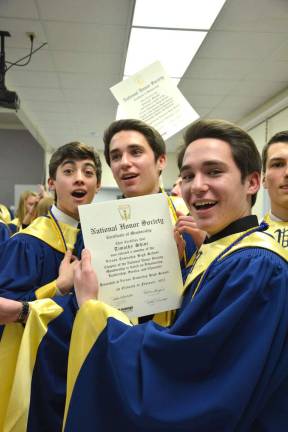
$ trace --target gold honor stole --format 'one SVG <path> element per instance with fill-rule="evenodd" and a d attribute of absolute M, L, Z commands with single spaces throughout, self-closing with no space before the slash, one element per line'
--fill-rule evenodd
<path fill-rule="evenodd" d="M 272 235 L 275 239 L 282 247 L 287 249 L 288 251 L 288 222 L 282 221 L 276 221 L 272 220 L 268 212 L 264 217 L 264 221 L 268 224 L 268 229 L 265 231 Z"/>
<path fill-rule="evenodd" d="M 49 323 L 55 318 L 64 310 L 51 299 L 39 300 L 30 303 L 30 313 L 25 328 L 21 324 L 13 323 L 5 326 L 0 345 L 0 432 L 24 432 L 27 428 L 31 389 L 32 376 L 38 349 L 41 342 L 47 331 Z"/>
<path fill-rule="evenodd" d="M 263 232 L 256 231 L 249 234 L 254 228 L 243 232 L 224 237 L 214 242 L 206 244 L 204 243 L 192 257 L 187 267 L 191 266 L 191 269 L 185 281 L 183 294 L 187 288 L 198 276 L 202 275 L 200 280 L 193 294 L 193 298 L 200 285 L 202 279 L 209 266 L 224 252 L 220 259 L 222 259 L 240 249 L 247 248 L 254 248 L 254 247 L 267 249 L 277 254 L 288 261 L 288 251 L 286 251 L 271 237 Z M 234 243 L 236 242 L 226 253 L 225 250 Z"/>
<path fill-rule="evenodd" d="M 106 327 L 108 318 L 113 317 L 119 321 L 131 326 L 132 325 L 126 315 L 120 311 L 108 305 L 97 300 L 88 300 L 81 307 L 77 313 L 74 323 L 71 338 L 68 361 L 67 384 L 67 388 L 63 429 L 64 430 L 70 402 L 74 386 L 81 368 L 90 351 L 100 335 Z"/>
<path fill-rule="evenodd" d="M 58 221 L 59 226 L 66 242 L 65 246 L 61 233 L 57 225 L 53 219 L 49 217 L 41 216 L 36 219 L 26 228 L 19 233 L 16 233 L 15 236 L 19 234 L 26 234 L 38 238 L 57 251 L 65 254 L 66 250 L 66 245 L 68 249 L 73 250 L 79 229 L 67 224 Z M 47 284 L 37 289 L 35 293 L 37 299 L 41 299 L 55 296 L 57 291 L 56 283 L 55 279 Z"/>

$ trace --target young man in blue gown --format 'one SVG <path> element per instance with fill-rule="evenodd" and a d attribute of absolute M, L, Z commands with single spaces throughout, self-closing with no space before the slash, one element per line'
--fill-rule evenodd
<path fill-rule="evenodd" d="M 288 131 L 281 131 L 272 136 L 264 148 L 262 154 L 263 184 L 269 195 L 271 206 L 270 211 L 264 216 L 264 220 L 268 223 L 269 227 L 268 231 L 270 232 L 282 247 L 288 250 Z"/>
<path fill-rule="evenodd" d="M 72 253 L 78 256 L 81 252 L 78 247 L 83 242 L 79 242 L 79 231 L 77 227 L 79 223 L 78 205 L 90 203 L 100 187 L 101 175 L 101 165 L 99 157 L 92 148 L 78 142 L 74 142 L 65 145 L 56 150 L 52 156 L 49 166 L 49 188 L 55 192 L 55 202 L 48 216 L 39 217 L 30 225 L 1 246 L 0 263 L 0 296 L 12 299 L 27 301 L 69 293 L 73 286 L 73 262 Z M 58 277 L 59 267 L 66 252 L 67 256 L 62 265 L 66 270 Z"/>
<path fill-rule="evenodd" d="M 183 197 L 199 228 L 207 232 L 207 238 L 192 261 L 184 289 L 182 305 L 175 320 L 169 328 L 163 328 L 151 322 L 133 327 L 121 312 L 99 301 L 90 299 L 97 297 L 98 282 L 90 264 L 89 253 L 85 251 L 82 260 L 75 268 L 75 288 L 80 308 L 74 323 L 69 358 L 65 431 L 104 431 L 120 429 L 147 432 L 152 430 L 202 432 L 262 431 L 285 432 L 288 427 L 288 344 L 288 298 L 287 253 L 266 232 L 266 224 L 258 225 L 256 216 L 250 214 L 260 183 L 261 161 L 255 145 L 248 134 L 234 125 L 220 121 L 204 121 L 200 120 L 190 126 L 186 131 L 181 172 Z M 189 223 L 189 217 L 181 217 L 175 227 L 181 232 Z M 80 344 L 89 337 L 89 342 Z"/>

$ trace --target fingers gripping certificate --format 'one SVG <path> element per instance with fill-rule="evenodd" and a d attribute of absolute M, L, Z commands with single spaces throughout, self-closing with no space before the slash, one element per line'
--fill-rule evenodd
<path fill-rule="evenodd" d="M 177 248 L 173 235 L 173 229 L 166 197 L 161 193 L 152 195 L 91 204 L 79 206 L 79 210 L 85 246 L 92 253 L 92 264 L 97 274 L 100 287 L 98 299 L 124 312 L 131 317 L 137 317 L 178 308 L 183 287 Z"/>

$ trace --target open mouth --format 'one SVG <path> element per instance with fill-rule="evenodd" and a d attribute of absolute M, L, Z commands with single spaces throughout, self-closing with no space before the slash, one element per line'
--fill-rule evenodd
<path fill-rule="evenodd" d="M 130 180 L 135 178 L 138 177 L 138 174 L 126 174 L 122 176 L 121 179 L 124 180 Z"/>
<path fill-rule="evenodd" d="M 87 193 L 86 191 L 82 190 L 76 190 L 72 192 L 72 196 L 76 198 L 83 198 Z"/>
<path fill-rule="evenodd" d="M 209 209 L 215 206 L 218 203 L 215 201 L 209 201 L 207 202 L 195 202 L 193 205 L 196 210 L 204 210 Z"/>

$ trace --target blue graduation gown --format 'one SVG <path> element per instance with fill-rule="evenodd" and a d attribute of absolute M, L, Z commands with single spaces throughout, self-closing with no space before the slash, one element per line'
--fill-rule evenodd
<path fill-rule="evenodd" d="M 66 250 L 60 235 L 51 219 L 47 217 L 39 217 L 29 225 L 29 227 L 13 236 L 9 241 L 1 245 L 0 262 L 0 296 L 17 300 L 27 300 L 29 301 L 41 298 L 52 297 L 56 294 L 56 287 L 55 280 L 58 276 L 59 267 Z M 66 224 L 60 224 L 68 248 L 73 249 L 77 236 L 78 230 Z M 83 248 L 83 241 L 80 247 Z"/>
<path fill-rule="evenodd" d="M 10 234 L 8 226 L 4 223 L 0 221 L 0 243 L 2 243 L 10 238 Z M 1 252 L 0 250 L 0 254 L 1 256 Z"/>
<path fill-rule="evenodd" d="M 80 308 L 74 324 L 69 357 L 66 432 L 126 430 L 136 432 L 164 431 L 215 432 L 249 431 L 288 432 L 288 296 L 287 255 L 282 257 L 271 250 L 252 246 L 241 248 L 213 262 L 199 284 L 200 274 L 186 286 L 182 307 L 174 324 L 169 328 L 163 328 L 152 322 L 132 327 L 122 313 L 98 301 L 88 301 Z M 211 248 L 217 248 L 218 241 L 211 244 Z M 269 247 L 274 249 L 274 243 L 271 238 Z M 193 274 L 198 269 L 194 262 Z"/>

